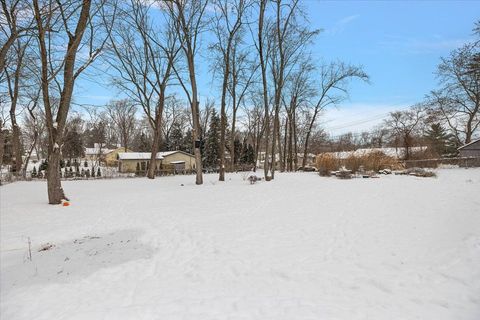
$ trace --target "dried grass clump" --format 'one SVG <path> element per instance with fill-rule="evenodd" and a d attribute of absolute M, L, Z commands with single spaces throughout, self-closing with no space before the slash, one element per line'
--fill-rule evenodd
<path fill-rule="evenodd" d="M 377 151 L 361 156 L 351 156 L 346 160 L 345 165 L 346 168 L 351 170 L 357 172 L 361 166 L 366 171 L 372 171 L 377 172 L 383 169 L 389 169 L 394 170 L 400 168 L 401 164 L 394 158 L 386 155 L 382 151 Z"/>
<path fill-rule="evenodd" d="M 316 166 L 321 176 L 326 176 L 330 175 L 330 172 L 333 171 L 337 170 L 339 167 L 339 160 L 332 155 L 326 154 L 321 154 L 316 156 Z"/>

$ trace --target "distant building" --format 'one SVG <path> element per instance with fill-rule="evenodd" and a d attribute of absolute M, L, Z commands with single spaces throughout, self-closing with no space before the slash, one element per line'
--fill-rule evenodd
<path fill-rule="evenodd" d="M 460 157 L 480 157 L 480 139 L 477 139 L 463 146 L 458 148 L 459 154 L 460 152 Z"/>
<path fill-rule="evenodd" d="M 117 167 L 118 165 L 118 155 L 119 153 L 132 152 L 132 151 L 128 149 L 126 151 L 124 147 L 120 147 L 118 148 L 109 150 L 109 152 L 105 154 L 104 155 L 104 159 L 106 166 L 111 167 Z"/>
<path fill-rule="evenodd" d="M 98 161 L 96 160 L 104 161 L 105 159 L 106 154 L 107 154 L 113 150 L 108 148 L 107 148 L 103 145 L 99 143 L 95 143 L 93 148 L 85 148 L 85 160 L 90 161 Z"/>
<path fill-rule="evenodd" d="M 190 171 L 195 169 L 195 159 L 194 155 L 181 151 L 169 151 L 165 152 L 158 152 L 156 156 L 156 161 L 155 165 L 158 172 L 167 168 L 172 171 L 181 172 Z M 120 152 L 118 155 L 118 166 L 119 172 L 126 173 L 135 173 L 139 171 L 143 173 L 147 171 L 150 165 L 151 153 L 145 152 Z"/>
<path fill-rule="evenodd" d="M 322 153 L 320 154 L 325 154 L 330 155 L 336 158 L 336 159 L 345 160 L 353 156 L 358 157 L 365 156 L 372 153 L 377 152 L 381 152 L 387 156 L 391 157 L 395 159 L 404 159 L 406 154 L 405 148 L 401 147 L 397 148 L 391 147 L 387 147 L 383 148 L 361 148 L 354 151 L 329 152 Z M 409 150 L 411 154 L 418 152 L 422 152 L 427 150 L 427 146 L 423 146 L 419 147 L 410 147 Z"/>

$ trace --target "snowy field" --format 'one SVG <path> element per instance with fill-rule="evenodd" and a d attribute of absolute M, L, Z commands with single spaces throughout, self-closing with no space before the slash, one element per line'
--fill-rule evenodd
<path fill-rule="evenodd" d="M 193 319 L 286 319 L 379 319 L 480 320 L 480 169 L 445 169 L 437 171 L 438 178 L 419 178 L 407 176 L 383 176 L 379 179 L 340 180 L 320 177 L 314 173 L 279 174 L 273 182 L 250 185 L 238 174 L 229 175 L 226 183 L 218 183 L 216 175 L 206 175 L 204 186 L 194 186 L 194 176 L 163 177 L 152 181 L 145 179 L 74 181 L 64 183 L 64 189 L 72 201 L 69 207 L 46 205 L 46 184 L 42 182 L 20 182 L 1 187 L 1 273 L 0 320 L 27 319 L 59 320 L 64 319 Z M 48 250 L 38 251 L 47 244 L 55 245 Z M 28 247 L 29 238 L 31 242 L 31 262 Z"/>

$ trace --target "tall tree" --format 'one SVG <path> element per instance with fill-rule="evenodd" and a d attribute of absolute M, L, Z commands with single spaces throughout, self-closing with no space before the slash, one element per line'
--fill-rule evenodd
<path fill-rule="evenodd" d="M 112 101 L 106 106 L 106 111 L 111 123 L 113 123 L 118 132 L 118 136 L 120 137 L 120 142 L 126 153 L 127 152 L 129 143 L 135 128 L 135 124 L 136 106 L 133 102 L 127 99 L 120 100 Z"/>
<path fill-rule="evenodd" d="M 104 15 L 106 10 L 105 1 L 95 2 L 92 9 L 92 0 L 84 0 L 79 3 L 68 1 L 63 2 L 50 0 L 41 1 L 33 0 L 34 13 L 36 24 L 36 36 L 38 40 L 38 54 L 40 58 L 43 106 L 45 111 L 46 123 L 48 134 L 48 159 L 49 167 L 47 173 L 47 180 L 48 198 L 50 204 L 59 204 L 65 198 L 60 179 L 60 152 L 64 137 L 64 130 L 72 99 L 75 82 L 81 74 L 98 56 L 102 50 L 106 39 L 99 39 L 99 33 L 111 31 L 110 26 L 116 14 L 112 14 L 107 20 Z M 52 97 L 54 93 L 59 96 L 58 106 L 53 105 Z M 77 54 L 82 48 L 87 55 L 79 60 Z M 98 20 L 102 21 L 101 26 L 97 25 Z M 84 35 L 88 29 L 87 36 Z"/>
<path fill-rule="evenodd" d="M 272 24 L 270 31 L 270 44 L 272 53 L 270 56 L 270 64 L 274 87 L 274 113 L 272 139 L 272 156 L 275 160 L 277 150 L 279 154 L 280 168 L 283 172 L 284 168 L 281 145 L 280 114 L 284 87 L 286 79 L 299 62 L 299 59 L 304 55 L 306 47 L 319 32 L 319 30 L 310 30 L 309 25 L 305 22 L 306 18 L 301 9 L 299 0 L 274 0 L 276 14 L 275 23 Z M 273 180 L 276 168 L 276 161 L 272 160 L 271 165 L 271 170 Z"/>
<path fill-rule="evenodd" d="M 1 29 L 0 40 L 1 45 L 0 52 L 0 74 L 4 69 L 7 55 L 10 48 L 14 45 L 15 41 L 33 31 L 34 20 L 32 18 L 30 1 L 22 0 L 1 0 L 1 13 L 4 18 L 0 24 L 0 31 Z M 30 14 L 25 15 L 25 12 L 29 12 Z"/>
<path fill-rule="evenodd" d="M 219 143 L 221 121 L 216 112 L 214 108 L 210 120 L 209 129 L 206 135 L 205 150 L 205 158 L 204 156 L 205 167 L 210 168 L 216 169 L 219 164 L 220 141 Z"/>
<path fill-rule="evenodd" d="M 391 112 L 389 118 L 385 120 L 385 124 L 387 128 L 389 128 L 393 135 L 400 140 L 405 151 L 404 156 L 406 160 L 410 159 L 411 155 L 411 147 L 413 146 L 415 137 L 418 133 L 419 128 L 425 115 L 423 106 L 417 105 L 407 109 L 409 110 Z"/>
<path fill-rule="evenodd" d="M 311 136 L 314 125 L 320 112 L 330 106 L 334 106 L 343 101 L 348 93 L 347 86 L 349 80 L 357 78 L 368 83 L 369 79 L 368 76 L 361 67 L 353 66 L 340 62 L 337 63 L 331 63 L 320 67 L 320 87 L 318 90 L 318 96 L 317 101 L 312 107 L 310 121 L 306 133 L 304 145 L 302 167 L 306 166 L 310 136 Z"/>
<path fill-rule="evenodd" d="M 178 69 L 174 65 L 174 70 L 180 83 L 184 90 L 190 103 L 192 116 L 193 127 L 192 132 L 194 143 L 195 166 L 196 174 L 196 184 L 199 185 L 203 184 L 201 145 L 200 108 L 199 106 L 195 59 L 199 44 L 199 36 L 205 27 L 205 19 L 204 15 L 208 4 L 208 0 L 192 0 L 188 1 L 180 0 L 171 0 L 165 3 L 175 27 L 176 34 L 178 35 L 181 48 L 188 70 L 188 77 L 190 85 L 189 90 Z"/>
<path fill-rule="evenodd" d="M 150 163 L 154 164 L 161 140 L 163 114 L 167 95 L 166 91 L 170 81 L 177 55 L 180 49 L 178 45 L 178 36 L 173 27 L 173 23 L 168 15 L 163 16 L 165 23 L 158 23 L 159 18 L 153 19 L 157 12 L 153 7 L 154 2 L 142 0 L 129 0 L 122 8 L 120 13 L 122 17 L 110 39 L 113 56 L 109 59 L 110 65 L 117 71 L 114 75 L 114 83 L 128 94 L 137 103 L 141 106 L 153 132 L 153 140 L 151 144 L 151 156 Z M 150 165 L 146 176 L 151 179 L 155 179 L 155 165 Z"/>
<path fill-rule="evenodd" d="M 455 136 L 458 144 L 467 143 L 471 142 L 473 136 L 480 127 L 480 39 L 467 44 L 458 49 L 452 51 L 448 57 L 442 59 L 437 71 L 437 75 L 440 81 L 440 88 L 432 92 L 428 97 L 428 101 L 432 112 L 437 115 L 438 119 L 444 122 Z M 476 34 L 480 36 L 479 30 Z"/>
<path fill-rule="evenodd" d="M 227 117 L 226 110 L 226 105 L 228 86 L 228 82 L 231 75 L 231 69 L 232 53 L 235 39 L 238 35 L 244 23 L 243 19 L 246 9 L 249 4 L 246 0 L 214 0 L 213 4 L 215 8 L 214 23 L 214 33 L 217 38 L 213 47 L 219 54 L 220 58 L 218 62 L 223 73 L 220 117 L 221 121 L 220 130 L 220 156 L 219 181 L 225 181 L 225 157 Z"/>

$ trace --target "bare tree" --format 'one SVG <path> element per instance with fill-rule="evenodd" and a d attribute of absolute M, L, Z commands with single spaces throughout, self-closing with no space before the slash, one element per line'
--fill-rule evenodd
<path fill-rule="evenodd" d="M 126 98 L 121 100 L 111 101 L 106 107 L 106 111 L 109 119 L 115 126 L 118 131 L 118 135 L 120 138 L 121 144 L 126 153 L 128 150 L 128 146 L 133 132 L 135 128 L 135 123 L 136 105 Z"/>
<path fill-rule="evenodd" d="M 315 94 L 314 85 L 312 80 L 316 77 L 313 76 L 314 68 L 313 64 L 309 63 L 310 56 L 307 56 L 306 59 L 301 61 L 293 72 L 288 76 L 285 91 L 284 100 L 287 99 L 284 103 L 287 115 L 287 124 L 284 129 L 286 133 L 285 138 L 286 142 L 285 149 L 286 166 L 288 171 L 296 171 L 298 167 L 298 148 L 299 141 L 297 132 L 298 130 L 297 116 L 299 108 L 307 106 L 310 100 Z"/>
<path fill-rule="evenodd" d="M 245 102 L 247 95 L 257 80 L 257 69 L 260 67 L 258 63 L 253 62 L 253 58 L 249 55 L 250 48 L 241 49 L 241 39 L 238 37 L 234 40 L 231 57 L 231 74 L 228 89 L 231 99 L 232 109 L 230 133 L 230 156 L 231 160 L 230 169 L 234 170 L 235 151 L 234 144 L 237 132 L 236 131 L 237 114 L 240 108 Z"/>
<path fill-rule="evenodd" d="M 281 145 L 280 114 L 283 94 L 283 90 L 287 78 L 291 72 L 297 65 L 300 59 L 304 54 L 306 47 L 319 32 L 319 30 L 310 30 L 306 22 L 306 17 L 303 13 L 299 5 L 299 0 L 274 0 L 276 13 L 275 23 L 271 25 L 270 34 L 270 45 L 272 48 L 272 53 L 270 56 L 270 64 L 274 87 L 274 114 L 272 138 L 272 156 L 275 156 L 277 149 L 279 153 L 280 168 L 283 172 L 284 168 Z M 271 166 L 272 179 L 273 179 L 276 167 L 276 161 L 272 161 Z"/>
<path fill-rule="evenodd" d="M 29 1 L 21 0 L 1 0 L 1 12 L 3 17 L 0 20 L 0 29 L 2 33 L 0 39 L 2 43 L 0 50 L 0 72 L 2 72 L 4 68 L 8 51 L 12 47 L 16 40 L 32 31 L 34 22 L 32 18 L 32 12 Z"/>
<path fill-rule="evenodd" d="M 390 130 L 394 136 L 402 141 L 402 145 L 405 151 L 405 158 L 406 160 L 410 159 L 411 154 L 410 149 L 413 145 L 414 141 L 414 137 L 418 130 L 422 119 L 424 119 L 424 109 L 421 105 L 416 105 L 407 110 L 403 111 L 398 111 L 390 113 L 389 119 L 385 120 L 385 126 L 390 129 Z"/>
<path fill-rule="evenodd" d="M 166 22 L 162 24 L 154 24 L 152 16 L 152 3 L 144 0 L 131 0 L 123 8 L 121 14 L 122 18 L 110 39 L 113 56 L 109 61 L 110 65 L 116 70 L 120 77 L 114 79 L 114 83 L 120 88 L 125 90 L 129 96 L 139 104 L 148 120 L 153 132 L 153 139 L 151 147 L 151 159 L 147 177 L 151 179 L 155 178 L 155 169 L 156 155 L 159 149 L 161 138 L 163 113 L 165 104 L 166 92 L 180 47 L 178 45 L 178 36 L 169 15 L 165 17 Z"/>
<path fill-rule="evenodd" d="M 10 102 L 10 112 L 9 110 L 12 132 L 12 144 L 15 163 L 14 169 L 17 175 L 21 175 L 23 161 L 22 158 L 22 150 L 20 138 L 21 132 L 17 119 L 17 114 L 19 111 L 17 107 L 20 101 L 19 95 L 21 92 L 23 71 L 24 67 L 24 60 L 26 49 L 28 45 L 28 42 L 23 42 L 18 39 L 13 46 L 15 50 L 12 50 L 12 60 L 9 64 L 11 70 L 7 67 L 4 69 L 6 77 Z"/>
<path fill-rule="evenodd" d="M 270 112 L 268 92 L 267 77 L 267 60 L 268 56 L 266 51 L 264 47 L 266 39 L 265 38 L 265 13 L 267 4 L 267 0 L 259 0 L 259 10 L 258 27 L 257 40 L 255 44 L 258 52 L 260 62 L 262 79 L 262 90 L 264 113 L 264 126 L 265 148 L 264 171 L 264 175 L 267 181 L 269 178 L 268 174 L 269 170 L 269 165 L 268 144 L 270 132 Z"/>
<path fill-rule="evenodd" d="M 467 143 L 471 142 L 473 136 L 480 127 L 480 40 L 465 45 L 462 47 L 453 51 L 449 57 L 442 59 L 437 71 L 437 75 L 442 86 L 437 90 L 431 92 L 427 99 L 431 111 L 441 120 L 446 123 L 456 138 L 458 144 Z"/>
<path fill-rule="evenodd" d="M 227 118 L 226 109 L 226 105 L 228 86 L 228 82 L 232 72 L 231 69 L 232 51 L 234 50 L 234 42 L 242 28 L 245 11 L 249 4 L 246 0 L 214 0 L 213 4 L 215 8 L 214 23 L 213 31 L 216 37 L 216 41 L 212 47 L 219 53 L 220 58 L 218 61 L 223 72 L 220 119 L 220 150 L 219 181 L 225 181 L 225 158 L 226 136 Z"/>
<path fill-rule="evenodd" d="M 188 69 L 188 76 L 190 85 L 190 89 L 188 89 L 177 68 L 173 67 L 180 83 L 186 94 L 191 107 L 193 126 L 194 154 L 195 156 L 196 182 L 197 186 L 203 184 L 202 163 L 202 158 L 200 148 L 201 143 L 200 138 L 200 117 L 197 82 L 196 76 L 195 59 L 199 43 L 198 37 L 205 27 L 204 22 L 204 16 L 208 2 L 207 0 L 192 0 L 188 1 L 180 0 L 168 0 L 165 4 L 169 12 L 174 23 L 175 31 L 179 38 L 180 44 Z"/>
<path fill-rule="evenodd" d="M 107 8 L 105 1 L 96 1 L 92 7 L 92 0 L 84 0 L 80 3 L 73 1 L 59 1 L 47 0 L 43 1 L 33 0 L 34 12 L 37 30 L 36 35 L 38 39 L 38 49 L 41 66 L 41 81 L 42 95 L 49 141 L 48 152 L 48 159 L 49 167 L 47 173 L 48 198 L 50 204 L 59 204 L 65 198 L 60 179 L 60 169 L 61 147 L 63 142 L 65 126 L 71 103 L 75 82 L 85 69 L 98 57 L 107 39 L 98 34 L 104 32 L 109 33 L 115 16 L 114 12 L 108 19 L 105 15 Z M 59 96 L 58 108 L 54 106 L 52 99 L 52 92 Z M 77 53 L 82 50 L 87 54 L 78 58 Z M 99 16 L 102 24 L 97 24 Z M 58 45 L 60 43 L 67 45 Z"/>
<path fill-rule="evenodd" d="M 310 136 L 315 123 L 320 112 L 330 106 L 335 106 L 346 98 L 348 93 L 347 86 L 349 80 L 357 78 L 366 82 L 369 82 L 369 77 L 360 67 L 348 65 L 340 62 L 341 63 L 332 63 L 328 65 L 324 65 L 320 67 L 320 85 L 317 102 L 313 105 L 311 118 L 306 134 L 303 153 L 302 167 L 306 166 Z"/>

